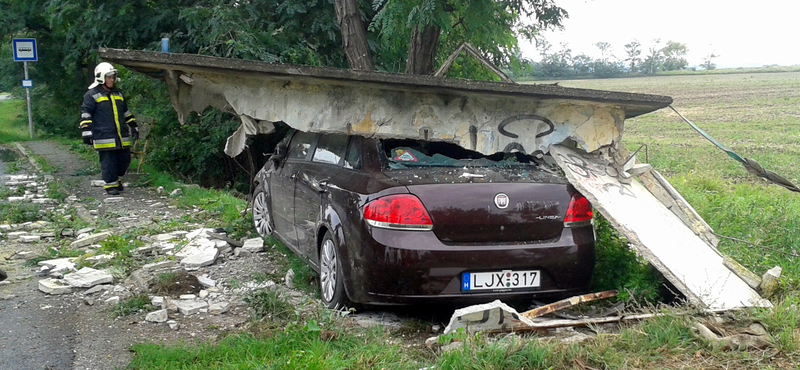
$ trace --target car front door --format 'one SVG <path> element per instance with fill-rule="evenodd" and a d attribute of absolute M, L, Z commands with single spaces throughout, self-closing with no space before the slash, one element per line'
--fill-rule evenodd
<path fill-rule="evenodd" d="M 295 184 L 299 173 L 311 157 L 313 142 L 317 135 L 298 131 L 293 136 L 289 144 L 286 157 L 271 178 L 270 186 L 272 207 L 271 207 L 275 231 L 288 245 L 286 246 L 301 254 L 298 242 L 298 235 L 295 223 Z"/>

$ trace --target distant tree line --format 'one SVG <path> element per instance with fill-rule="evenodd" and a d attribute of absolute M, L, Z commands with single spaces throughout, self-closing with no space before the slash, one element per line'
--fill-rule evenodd
<path fill-rule="evenodd" d="M 624 45 L 624 57 L 620 58 L 614 52 L 612 45 L 606 42 L 598 42 L 593 45 L 600 50 L 600 58 L 593 58 L 583 53 L 574 54 L 567 44 L 561 44 L 559 49 L 554 49 L 553 45 L 545 40 L 538 40 L 537 49 L 541 57 L 540 61 L 523 60 L 516 65 L 510 65 L 510 72 L 515 77 L 554 78 L 588 77 L 607 78 L 630 74 L 652 75 L 662 71 L 669 71 L 689 69 L 686 57 L 689 49 L 686 44 L 674 41 L 668 41 L 664 44 L 658 39 L 653 40 L 650 46 L 646 48 L 636 39 Z M 718 57 L 712 52 L 704 58 L 700 68 L 711 70 L 717 68 L 712 59 Z"/>

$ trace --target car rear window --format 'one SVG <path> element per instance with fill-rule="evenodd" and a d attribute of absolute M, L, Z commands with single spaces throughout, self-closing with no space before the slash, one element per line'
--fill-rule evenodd
<path fill-rule="evenodd" d="M 297 132 L 292 139 L 288 149 L 287 159 L 304 160 L 306 159 L 315 135 L 316 134 L 304 132 Z"/>
<path fill-rule="evenodd" d="M 408 140 L 384 139 L 381 143 L 390 169 L 404 169 L 422 167 L 528 167 L 533 166 L 538 167 L 544 165 L 545 161 L 523 153 L 517 152 L 507 153 L 501 152 L 486 156 L 478 152 L 465 149 L 456 144 Z"/>

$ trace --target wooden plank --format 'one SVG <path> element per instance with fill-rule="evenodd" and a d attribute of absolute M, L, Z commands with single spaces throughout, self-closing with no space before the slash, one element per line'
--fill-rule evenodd
<path fill-rule="evenodd" d="M 562 309 L 574 306 L 578 304 L 592 301 L 614 297 L 620 294 L 615 290 L 611 290 L 609 291 L 599 292 L 576 296 L 561 300 L 544 306 L 538 307 L 522 313 L 521 315 L 529 319 L 531 319 L 551 313 L 555 312 Z"/>

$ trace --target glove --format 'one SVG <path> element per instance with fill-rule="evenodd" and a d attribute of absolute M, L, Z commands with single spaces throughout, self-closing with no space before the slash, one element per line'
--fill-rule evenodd
<path fill-rule="evenodd" d="M 92 138 L 93 140 L 92 131 L 90 130 L 84 130 L 83 129 L 82 134 L 83 143 L 87 145 L 92 145 Z"/>
<path fill-rule="evenodd" d="M 132 142 L 134 142 L 138 141 L 139 137 L 139 132 L 137 127 L 133 126 L 131 128 L 130 126 L 131 132 L 131 136 Z"/>

